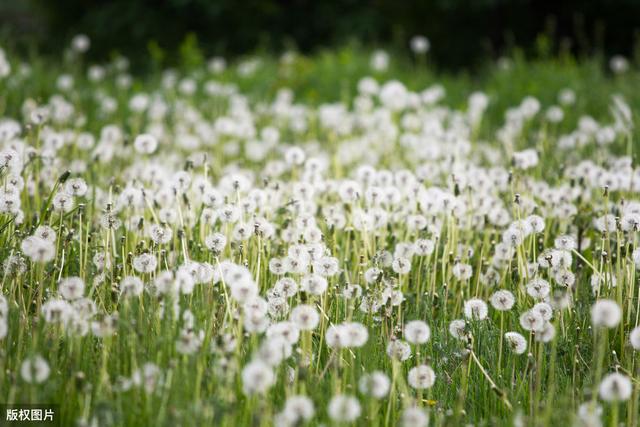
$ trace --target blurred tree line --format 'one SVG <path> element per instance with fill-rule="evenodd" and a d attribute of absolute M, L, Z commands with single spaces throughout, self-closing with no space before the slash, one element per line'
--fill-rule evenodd
<path fill-rule="evenodd" d="M 554 1 L 517 0 L 178 0 L 0 0 L 0 40 L 21 49 L 36 48 L 38 52 L 56 54 L 77 32 L 90 35 L 92 44 L 90 53 L 94 59 L 104 58 L 116 51 L 129 56 L 134 64 L 144 62 L 150 49 L 171 63 L 188 34 L 195 34 L 199 46 L 206 55 L 238 55 L 262 50 L 279 52 L 290 47 L 304 52 L 354 41 L 363 46 L 408 50 L 408 41 L 414 34 L 423 34 L 431 40 L 430 60 L 441 67 L 454 68 L 475 66 L 487 57 L 495 57 L 515 45 L 535 54 L 551 55 L 565 50 L 579 55 L 618 54 L 632 55 L 640 35 L 640 0 L 576 0 Z"/>

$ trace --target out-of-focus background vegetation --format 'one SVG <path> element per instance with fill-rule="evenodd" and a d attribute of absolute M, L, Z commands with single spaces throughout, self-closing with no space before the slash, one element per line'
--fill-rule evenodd
<path fill-rule="evenodd" d="M 640 0 L 574 0 L 556 1 L 510 0 L 243 0 L 0 0 L 0 38 L 4 45 L 15 51 L 35 52 L 41 55 L 58 53 L 75 33 L 86 33 L 92 39 L 91 60 L 105 60 L 117 52 L 130 58 L 135 69 L 145 69 L 150 57 L 170 65 L 180 60 L 180 46 L 196 44 L 206 56 L 221 55 L 229 57 L 258 52 L 279 52 L 292 49 L 305 53 L 347 44 L 409 52 L 408 41 L 414 34 L 423 34 L 431 40 L 430 60 L 433 65 L 446 69 L 467 69 L 480 66 L 488 59 L 494 59 L 518 45 L 526 56 L 553 55 L 567 53 L 580 57 L 624 55 L 633 59 L 639 59 L 640 21 Z"/>

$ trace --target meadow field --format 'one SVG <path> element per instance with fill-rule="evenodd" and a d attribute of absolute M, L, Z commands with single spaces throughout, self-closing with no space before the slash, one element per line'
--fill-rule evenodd
<path fill-rule="evenodd" d="M 84 58 L 91 40 L 78 35 L 59 58 L 28 57 L 0 49 L 0 404 L 55 404 L 60 426 L 468 426 L 637 426 L 640 422 L 640 256 L 640 204 L 639 133 L 635 123 L 640 101 L 640 72 L 632 59 L 564 56 L 526 58 L 517 50 L 470 73 L 436 71 L 417 39 L 412 57 L 348 46 L 307 56 L 289 51 L 279 56 L 260 54 L 233 60 L 206 57 L 186 44 L 180 64 L 172 69 L 159 65 L 141 75 L 131 72 L 124 56 L 96 65 Z"/>

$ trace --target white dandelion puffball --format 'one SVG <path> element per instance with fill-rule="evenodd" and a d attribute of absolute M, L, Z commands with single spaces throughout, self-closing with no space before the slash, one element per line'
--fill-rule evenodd
<path fill-rule="evenodd" d="M 61 296 L 65 299 L 69 301 L 75 300 L 81 298 L 84 294 L 85 284 L 83 280 L 79 277 L 69 277 L 61 280 L 58 285 L 58 290 Z"/>
<path fill-rule="evenodd" d="M 21 363 L 20 373 L 23 380 L 29 383 L 39 384 L 45 382 L 48 378 L 50 374 L 50 368 L 46 360 L 41 355 L 36 355 L 26 359 Z"/>
<path fill-rule="evenodd" d="M 622 310 L 614 300 L 601 299 L 594 303 L 591 309 L 591 316 L 593 325 L 598 327 L 615 328 L 621 320 L 622 316 Z"/>
<path fill-rule="evenodd" d="M 602 425 L 601 420 L 602 411 L 602 407 L 596 402 L 589 401 L 591 402 L 584 403 L 579 406 L 577 414 L 578 417 L 585 427 L 588 426 L 597 427 Z"/>
<path fill-rule="evenodd" d="M 328 412 L 329 416 L 333 421 L 340 422 L 345 422 L 349 423 L 354 421 L 361 415 L 361 406 L 357 398 L 347 395 L 337 395 L 332 397 L 328 406 Z"/>
<path fill-rule="evenodd" d="M 5 339 L 8 334 L 8 324 L 7 320 L 0 317 L 0 340 Z"/>
<path fill-rule="evenodd" d="M 462 340 L 467 338 L 468 334 L 467 327 L 467 322 L 462 319 L 456 319 L 451 321 L 449 325 L 449 333 L 456 339 Z"/>
<path fill-rule="evenodd" d="M 386 374 L 380 371 L 374 371 L 361 377 L 359 383 L 359 389 L 362 394 L 369 395 L 377 399 L 381 399 L 388 395 L 390 388 L 390 379 Z"/>
<path fill-rule="evenodd" d="M 549 322 L 545 322 L 545 324 L 541 330 L 536 332 L 535 339 L 539 342 L 547 343 L 551 341 L 555 338 L 556 332 L 555 326 Z"/>
<path fill-rule="evenodd" d="M 319 324 L 320 320 L 320 316 L 318 312 L 314 306 L 308 305 L 297 305 L 291 312 L 290 318 L 293 323 L 301 330 L 305 330 L 309 331 L 315 329 Z"/>
<path fill-rule="evenodd" d="M 243 389 L 246 394 L 261 394 L 266 392 L 275 382 L 275 376 L 272 368 L 261 360 L 254 360 L 245 366 L 242 372 L 242 377 Z"/>
<path fill-rule="evenodd" d="M 631 345 L 634 350 L 640 350 L 640 326 L 638 326 L 631 331 L 629 340 Z"/>
<path fill-rule="evenodd" d="M 402 427 L 427 427 L 429 423 L 429 417 L 422 408 L 416 407 L 411 407 L 403 410 L 401 417 L 401 423 L 400 423 Z"/>
<path fill-rule="evenodd" d="M 410 343 L 415 344 L 422 344 L 426 343 L 429 339 L 431 335 L 431 331 L 428 325 L 423 321 L 417 320 L 406 323 L 404 330 L 404 336 L 406 340 Z"/>
<path fill-rule="evenodd" d="M 157 149 L 158 143 L 157 138 L 150 134 L 141 134 L 136 137 L 134 141 L 134 147 L 137 152 L 141 154 L 149 154 L 153 153 Z"/>
<path fill-rule="evenodd" d="M 544 325 L 545 321 L 542 315 L 537 311 L 532 309 L 525 312 L 520 316 L 519 321 L 521 326 L 524 330 L 531 331 L 538 331 L 542 329 Z"/>
<path fill-rule="evenodd" d="M 313 402 L 309 397 L 302 395 L 294 395 L 287 398 L 282 413 L 283 417 L 289 422 L 284 425 L 294 425 L 311 420 L 315 413 L 315 408 Z"/>
<path fill-rule="evenodd" d="M 625 401 L 630 398 L 632 391 L 632 384 L 630 378 L 620 373 L 612 373 L 605 376 L 602 380 L 599 387 L 599 395 L 604 401 L 611 402 Z"/>
<path fill-rule="evenodd" d="M 526 351 L 527 347 L 527 340 L 520 334 L 516 332 L 507 332 L 504 336 L 508 346 L 515 354 L 522 354 Z"/>
<path fill-rule="evenodd" d="M 424 389 L 432 387 L 435 382 L 435 378 L 436 376 L 434 370 L 430 366 L 426 365 L 420 365 L 411 369 L 408 374 L 408 381 L 409 385 L 415 389 Z"/>
<path fill-rule="evenodd" d="M 421 35 L 417 35 L 412 37 L 410 41 L 410 46 L 412 51 L 416 54 L 423 54 L 427 52 L 430 48 L 430 42 L 427 37 Z"/>
<path fill-rule="evenodd" d="M 493 308 L 499 311 L 507 311 L 511 309 L 515 303 L 515 297 L 510 291 L 506 290 L 497 290 L 491 297 L 490 301 Z"/>
<path fill-rule="evenodd" d="M 465 301 L 464 306 L 464 313 L 466 318 L 470 320 L 485 320 L 488 314 L 488 309 L 487 305 L 484 301 L 474 298 L 469 300 Z"/>
<path fill-rule="evenodd" d="M 84 34 L 76 34 L 71 41 L 71 46 L 73 50 L 79 53 L 84 53 L 89 49 L 90 45 L 90 40 L 88 36 Z"/>
<path fill-rule="evenodd" d="M 410 345 L 406 342 L 401 340 L 391 340 L 387 346 L 386 350 L 387 354 L 390 358 L 395 359 L 402 361 L 406 361 L 411 355 L 411 349 Z"/>

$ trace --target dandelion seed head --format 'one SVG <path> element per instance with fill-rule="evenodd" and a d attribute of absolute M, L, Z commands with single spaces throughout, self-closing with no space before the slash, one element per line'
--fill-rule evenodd
<path fill-rule="evenodd" d="M 488 309 L 487 304 L 483 301 L 476 298 L 465 301 L 464 306 L 464 314 L 467 319 L 472 320 L 482 320 L 486 319 L 488 313 Z"/>
<path fill-rule="evenodd" d="M 596 301 L 591 308 L 591 318 L 593 325 L 598 327 L 615 328 L 621 320 L 622 316 L 622 311 L 616 302 L 612 300 L 602 299 Z"/>
<path fill-rule="evenodd" d="M 361 406 L 357 398 L 347 395 L 341 395 L 339 394 L 332 397 L 328 405 L 327 411 L 330 418 L 336 422 L 353 422 L 361 415 Z"/>
<path fill-rule="evenodd" d="M 410 343 L 415 344 L 422 344 L 426 343 L 429 339 L 431 335 L 431 331 L 428 325 L 423 321 L 418 320 L 414 320 L 406 323 L 404 329 L 404 336 L 406 340 Z"/>
<path fill-rule="evenodd" d="M 630 334 L 629 340 L 631 345 L 634 350 L 640 350 L 640 326 L 633 329 Z"/>
<path fill-rule="evenodd" d="M 391 340 L 387 346 L 386 351 L 387 354 L 390 358 L 399 360 L 400 361 L 406 361 L 411 355 L 411 348 L 407 342 L 400 340 Z"/>
<path fill-rule="evenodd" d="M 511 309 L 515 303 L 515 297 L 510 291 L 506 290 L 498 290 L 491 296 L 490 301 L 494 309 L 501 311 L 507 311 Z"/>
<path fill-rule="evenodd" d="M 133 259 L 133 266 L 134 270 L 140 273 L 150 273 L 156 270 L 157 264 L 157 258 L 152 254 L 148 253 L 144 253 L 137 256 Z"/>
<path fill-rule="evenodd" d="M 39 384 L 44 383 L 49 377 L 51 371 L 48 363 L 41 355 L 34 355 L 24 360 L 21 365 L 20 372 L 22 379 L 28 383 Z"/>
<path fill-rule="evenodd" d="M 427 427 L 429 423 L 429 418 L 423 409 L 419 407 L 410 407 L 403 410 L 401 414 L 401 419 L 400 419 L 402 427 Z"/>
<path fill-rule="evenodd" d="M 383 399 L 389 392 L 391 383 L 389 377 L 384 373 L 380 371 L 375 371 L 364 375 L 359 379 L 358 385 L 359 391 L 363 394 L 371 396 L 377 399 Z"/>
<path fill-rule="evenodd" d="M 522 354 L 526 351 L 527 347 L 527 342 L 525 338 L 520 334 L 516 332 L 507 332 L 504 336 L 508 347 L 516 354 Z"/>
<path fill-rule="evenodd" d="M 135 276 L 127 276 L 121 281 L 119 287 L 121 296 L 125 298 L 138 296 L 142 294 L 144 287 L 143 283 L 141 279 Z"/>
<path fill-rule="evenodd" d="M 632 391 L 632 387 L 631 380 L 625 375 L 618 373 L 612 373 L 605 376 L 600 383 L 599 388 L 599 396 L 605 401 L 610 402 L 625 401 L 630 398 Z"/>
<path fill-rule="evenodd" d="M 290 318 L 293 323 L 301 330 L 309 331 L 310 330 L 316 329 L 319 324 L 320 320 L 320 316 L 317 310 L 313 306 L 309 305 L 302 304 L 293 308 L 291 312 Z"/>
<path fill-rule="evenodd" d="M 527 331 L 532 331 L 536 332 L 542 330 L 545 324 L 545 320 L 542 315 L 536 310 L 531 309 L 525 312 L 520 315 L 519 322 L 522 328 Z"/>
<path fill-rule="evenodd" d="M 76 300 L 82 297 L 84 293 L 85 285 L 84 281 L 79 277 L 68 277 L 61 280 L 58 284 L 58 290 L 61 296 L 68 301 Z"/>
<path fill-rule="evenodd" d="M 415 389 L 426 389 L 432 387 L 435 382 L 436 377 L 435 373 L 431 367 L 427 365 L 419 365 L 409 370 L 407 379 L 410 386 Z"/>

